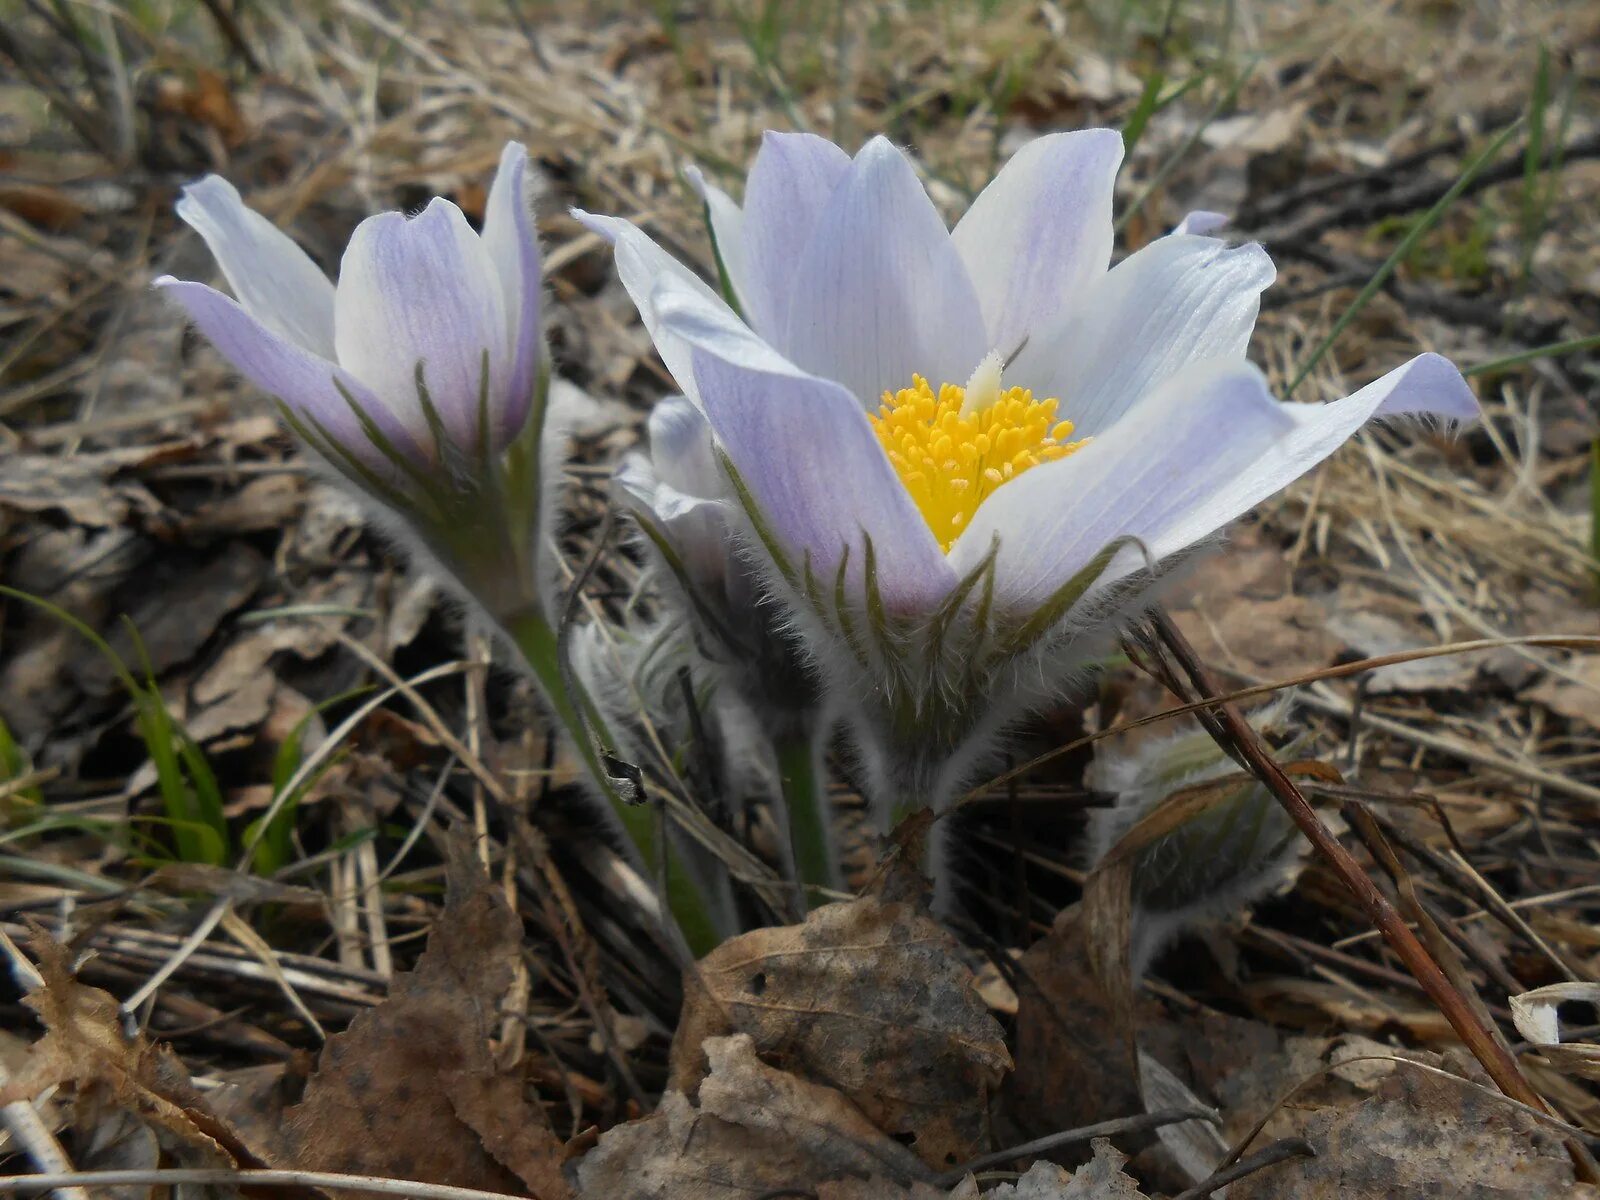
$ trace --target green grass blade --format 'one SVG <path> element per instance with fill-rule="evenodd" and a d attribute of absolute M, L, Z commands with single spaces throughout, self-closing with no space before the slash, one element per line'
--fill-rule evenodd
<path fill-rule="evenodd" d="M 1491 163 L 1522 124 L 1520 119 L 1504 130 L 1478 155 L 1471 161 L 1451 187 L 1430 209 L 1417 219 L 1399 243 L 1301 366 L 1284 392 L 1289 399 L 1343 333 L 1409 255 L 1424 235 L 1432 229 L 1479 174 Z"/>
<path fill-rule="evenodd" d="M 1161 90 L 1165 82 L 1165 74 L 1158 68 L 1153 70 L 1146 80 L 1139 98 L 1122 131 L 1125 157 L 1131 155 L 1149 121 L 1156 111 Z"/>
<path fill-rule="evenodd" d="M 4 720 L 0 718 L 0 783 L 7 783 L 24 778 L 32 769 L 31 763 L 15 739 Z M 36 785 L 18 789 L 0 801 L 0 823 L 7 822 L 14 804 L 24 805 L 31 808 L 43 804 L 43 794 Z"/>
<path fill-rule="evenodd" d="M 1600 348 L 1600 333 L 1534 348 L 1480 363 L 1462 369 L 1462 375 L 1470 377 L 1495 373 L 1546 357 L 1555 357 L 1587 350 Z"/>

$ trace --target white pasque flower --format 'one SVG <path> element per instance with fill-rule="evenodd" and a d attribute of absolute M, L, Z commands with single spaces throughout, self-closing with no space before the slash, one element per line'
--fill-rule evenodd
<path fill-rule="evenodd" d="M 993 743 L 993 734 L 1103 647 L 1115 624 L 1175 560 L 1325 458 L 1370 418 L 1416 413 L 1471 419 L 1478 406 L 1456 369 L 1438 355 L 1424 354 L 1337 403 L 1280 404 L 1244 355 L 1273 266 L 1263 249 L 1181 232 L 1157 240 L 1111 268 L 1113 183 L 1123 150 L 1117 132 L 1091 130 L 1042 137 L 1021 148 L 949 231 L 904 154 L 879 136 L 853 157 L 812 134 L 768 134 L 749 174 L 742 207 L 710 186 L 703 193 L 737 310 L 626 220 L 578 214 L 614 242 L 619 272 L 673 377 L 709 423 L 768 566 L 768 583 L 783 594 L 836 694 L 854 705 L 875 793 L 895 808 L 944 803 Z"/>
<path fill-rule="evenodd" d="M 413 218 L 389 211 L 360 222 L 343 253 L 337 286 L 289 236 L 244 204 L 233 185 L 213 174 L 185 188 L 176 211 L 206 241 L 234 295 L 167 275 L 154 281 L 243 376 L 278 399 L 285 417 L 324 459 L 410 527 L 492 616 L 503 621 L 538 602 L 533 557 L 544 492 L 538 455 L 548 377 L 541 325 L 541 267 L 531 205 L 528 157 L 522 144 L 506 144 L 488 198 L 482 234 L 474 231 L 457 205 L 438 197 Z"/>

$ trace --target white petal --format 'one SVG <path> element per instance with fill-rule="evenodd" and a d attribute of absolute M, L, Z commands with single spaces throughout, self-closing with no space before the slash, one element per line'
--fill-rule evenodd
<path fill-rule="evenodd" d="M 724 492 L 724 481 L 716 460 L 711 429 L 703 413 L 684 397 L 668 397 L 658 402 L 651 411 L 648 421 L 649 458 L 655 474 L 661 481 L 686 494 L 707 497 L 718 497 Z"/>
<path fill-rule="evenodd" d="M 503 150 L 486 205 L 481 239 L 500 281 L 507 326 L 507 344 L 513 357 L 503 403 L 497 407 L 497 433 L 502 440 L 512 438 L 522 427 L 530 406 L 542 358 L 541 300 L 542 296 L 542 270 L 533 216 L 527 151 L 522 144 L 509 141 Z"/>
<path fill-rule="evenodd" d="M 289 236 L 244 204 L 235 188 L 219 176 L 211 175 L 184 188 L 176 207 L 177 214 L 203 237 L 242 307 L 265 326 L 311 353 L 326 358 L 333 358 L 334 286 L 327 276 Z"/>
<path fill-rule="evenodd" d="M 866 404 L 876 405 L 884 390 L 908 387 L 915 372 L 935 383 L 963 381 L 988 350 L 977 296 L 941 219 L 905 156 L 881 136 L 865 145 L 829 201 L 796 268 L 787 340 L 775 343 L 790 360 L 814 374 L 840 382 Z"/>
<path fill-rule="evenodd" d="M 741 307 L 748 317 L 753 291 L 744 228 L 745 222 L 743 212 L 727 193 L 707 181 L 697 167 L 689 166 L 684 173 L 705 204 L 717 255 Z"/>
<path fill-rule="evenodd" d="M 741 287 L 741 302 L 753 328 L 778 345 L 786 335 L 796 267 L 829 200 L 852 166 L 848 154 L 832 143 L 814 134 L 767 132 L 747 178 L 744 201 L 744 235 L 748 265 L 748 293 Z"/>
<path fill-rule="evenodd" d="M 690 399 L 697 399 L 688 346 L 664 328 L 655 306 L 654 296 L 662 283 L 669 282 L 706 302 L 727 324 L 740 325 L 738 317 L 711 288 L 629 221 L 573 209 L 571 214 L 586 227 L 612 243 L 619 277 L 639 312 L 641 319 L 668 371 Z"/>
<path fill-rule="evenodd" d="M 360 223 L 344 255 L 336 298 L 335 341 L 340 362 L 416 428 L 424 428 L 415 381 L 416 366 L 422 362 L 427 389 L 451 439 L 462 448 L 476 445 L 484 358 L 487 351 L 491 413 L 503 403 L 509 371 L 508 327 L 499 274 L 484 245 L 455 204 L 435 198 L 419 216 L 409 220 L 396 213 L 379 214 Z"/>
<path fill-rule="evenodd" d="M 1115 178 L 1123 156 L 1123 138 L 1114 130 L 1094 129 L 1043 136 L 1024 145 L 983 190 L 951 235 L 980 299 L 988 333 L 988 346 L 1010 357 L 1032 331 L 1048 327 L 1107 270 L 1113 243 L 1112 203 Z"/>
<path fill-rule="evenodd" d="M 729 512 L 722 500 L 687 494 L 660 479 L 651 461 L 640 453 L 627 456 L 615 473 L 615 482 L 623 502 L 669 541 L 689 579 L 700 589 L 715 596 L 725 586 L 730 558 L 735 549 L 729 532 Z"/>
<path fill-rule="evenodd" d="M 721 447 L 751 493 L 794 570 L 801 572 L 808 557 L 815 577 L 830 588 L 842 555 L 849 552 L 848 580 L 859 597 L 866 535 L 872 539 L 881 594 L 892 613 L 927 613 L 953 586 L 955 579 L 935 539 L 886 457 L 858 400 L 838 384 L 802 373 L 746 331 L 747 341 L 737 342 L 716 325 L 693 320 L 694 301 L 680 292 L 663 305 L 668 324 L 691 350 L 700 404 Z"/>
<path fill-rule="evenodd" d="M 1226 214 L 1205 210 L 1195 210 L 1188 213 L 1172 231 L 1173 235 L 1208 235 L 1229 224 L 1230 219 Z"/>
<path fill-rule="evenodd" d="M 1038 606 L 1119 536 L 1134 535 L 1157 562 L 1208 537 L 1321 462 L 1369 419 L 1422 412 L 1458 421 L 1477 415 L 1477 404 L 1456 369 L 1437 355 L 1423 355 L 1344 400 L 1324 405 L 1281 404 L 1272 397 L 1260 372 L 1245 361 L 1216 361 L 1195 365 L 1158 388 L 1130 417 L 1074 455 L 1033 469 L 1002 487 L 980 507 L 970 528 L 951 550 L 951 562 L 959 573 L 979 561 L 997 536 L 1000 543 L 995 604 L 1023 614 Z M 1102 580 L 1107 583 L 1144 563 L 1143 551 L 1129 548 Z"/>
<path fill-rule="evenodd" d="M 1189 236 L 1169 236 L 1153 242 L 1107 272 L 1055 334 L 1034 335 L 1006 376 L 1011 383 L 1031 387 L 1036 394 L 1061 399 L 1063 415 L 1075 422 L 1079 435 L 1103 433 L 1157 385 L 1189 365 L 1206 359 L 1243 357 L 1259 310 L 1259 294 L 1274 278 L 1273 264 L 1258 244 L 1231 248 L 1219 240 Z"/>
<path fill-rule="evenodd" d="M 662 340 L 681 347 L 691 345 L 706 349 L 720 357 L 757 371 L 781 374 L 803 375 L 807 373 L 788 360 L 745 324 L 719 299 L 700 289 L 687 287 L 682 279 L 672 275 L 664 275 L 659 278 L 649 299 L 649 305 L 662 330 Z M 690 399 L 698 400 L 698 385 L 692 377 L 684 390 Z"/>

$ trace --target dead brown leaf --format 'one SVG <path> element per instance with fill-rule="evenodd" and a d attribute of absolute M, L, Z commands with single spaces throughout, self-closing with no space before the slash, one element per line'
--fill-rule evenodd
<path fill-rule="evenodd" d="M 748 1034 L 709 1038 L 702 1047 L 710 1070 L 699 1086 L 698 1107 L 681 1091 L 670 1091 L 652 1116 L 609 1130 L 577 1167 L 580 1195 L 597 1200 L 740 1200 L 785 1189 L 813 1190 L 828 1180 L 864 1180 L 878 1191 L 845 1191 L 846 1196 L 902 1197 L 907 1186 L 930 1179 L 931 1171 L 916 1155 L 880 1130 L 840 1091 L 772 1068 L 757 1058 L 757 1045 Z M 914 1195 L 939 1195 L 931 1190 Z"/>
<path fill-rule="evenodd" d="M 1549 674 L 1539 683 L 1524 694 L 1526 699 L 1536 702 L 1565 717 L 1593 728 L 1600 728 L 1600 656 L 1588 655 L 1575 658 L 1565 664 L 1569 678 Z"/>
<path fill-rule="evenodd" d="M 178 563 L 155 578 L 142 580 L 128 612 L 129 622 L 138 635 L 138 646 L 127 623 L 117 625 L 107 638 L 118 657 L 141 675 L 145 658 L 156 675 L 192 657 L 213 634 L 226 617 L 244 605 L 262 584 L 271 566 L 264 557 L 245 542 L 231 542 L 224 551 L 198 567 Z M 117 676 L 111 664 L 94 647 L 84 647 L 75 672 L 77 684 L 89 695 L 104 696 L 117 687 Z"/>
<path fill-rule="evenodd" d="M 1017 1068 L 1004 1089 L 1005 1111 L 1024 1139 L 1144 1111 L 1136 1051 L 1125 1034 L 1132 1022 L 1127 996 L 1114 1001 L 1092 971 L 1081 907 L 1062 912 L 1049 935 L 1033 945 L 1018 962 L 1016 1041 Z"/>
<path fill-rule="evenodd" d="M 452 843 L 446 905 L 414 970 L 395 977 L 388 1000 L 356 1018 L 346 1031 L 328 1040 L 300 1103 L 284 1111 L 281 1129 L 265 1152 L 275 1165 L 381 1176 L 504 1192 L 528 1192 L 542 1200 L 563 1200 L 570 1195 L 560 1170 L 565 1153 L 540 1105 L 525 1098 L 520 1075 L 503 1073 L 496 1065 L 488 1042 L 498 1025 L 497 1005 L 511 983 L 522 940 L 521 925 L 462 840 Z"/>
<path fill-rule="evenodd" d="M 134 510 L 149 513 L 160 510 L 160 503 L 138 482 L 111 483 L 110 475 L 126 463 L 126 455 L 82 455 L 68 459 L 52 455 L 12 454 L 0 476 L 0 508 L 9 507 L 26 513 L 59 512 L 75 523 L 93 527 L 105 527 L 123 524 Z"/>
<path fill-rule="evenodd" d="M 264 476 L 249 480 L 237 491 L 225 493 L 186 517 L 182 523 L 183 530 L 188 536 L 239 534 L 281 528 L 291 523 L 303 504 L 306 487 L 304 480 L 296 475 L 285 473 Z"/>
<path fill-rule="evenodd" d="M 1204 560 L 1172 597 L 1172 618 L 1205 661 L 1271 679 L 1331 663 L 1340 648 L 1340 639 L 1327 629 L 1327 614 L 1321 604 L 1291 592 L 1290 569 L 1280 547 L 1262 544 L 1260 533 L 1242 529 L 1227 553 Z"/>
<path fill-rule="evenodd" d="M 910 1134 L 923 1161 L 944 1167 L 971 1157 L 985 1135 L 987 1099 L 1011 1064 L 1000 1027 L 989 1014 L 951 935 L 912 905 L 870 897 L 817 909 L 802 925 L 757 930 L 724 943 L 687 974 L 685 1010 L 673 1048 L 673 1087 L 692 1095 L 704 1071 L 703 1041 L 730 1033 L 749 1033 L 757 1052 L 804 1077 L 839 1089 L 887 1134 Z"/>
<path fill-rule="evenodd" d="M 31 1047 L 26 1063 L 0 1092 L 0 1107 L 19 1101 L 30 1101 L 50 1088 L 71 1084 L 81 1108 L 99 1113 L 124 1112 L 149 1129 L 163 1145 L 183 1149 L 188 1165 L 257 1165 L 229 1130 L 208 1111 L 184 1068 L 168 1047 L 155 1045 L 141 1034 L 133 1038 L 124 1036 L 118 1002 L 108 992 L 79 983 L 72 974 L 70 950 L 41 932 L 32 941 L 44 985 L 24 999 L 45 1025 L 46 1035 Z"/>
<path fill-rule="evenodd" d="M 1300 1132 L 1316 1149 L 1316 1157 L 1275 1165 L 1229 1187 L 1230 1200 L 1375 1200 L 1401 1196 L 1448 1196 L 1455 1200 L 1522 1200 L 1570 1195 L 1575 1182 L 1573 1165 L 1558 1135 L 1493 1093 L 1402 1065 L 1380 1084 L 1371 1096 L 1352 1106 L 1291 1110 Z"/>

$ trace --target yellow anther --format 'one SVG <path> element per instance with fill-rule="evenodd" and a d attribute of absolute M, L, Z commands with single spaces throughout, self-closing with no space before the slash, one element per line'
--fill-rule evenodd
<path fill-rule="evenodd" d="M 1070 420 L 1056 421 L 1059 402 L 1054 398 L 1036 400 L 1026 388 L 1002 388 L 998 356 L 989 356 L 964 387 L 943 382 L 936 393 L 927 380 L 914 374 L 911 388 L 884 394 L 882 406 L 868 417 L 895 470 L 943 548 L 948 551 L 986 497 L 997 487 L 1036 465 L 1068 456 L 1087 443 L 1066 441 L 1075 428 Z"/>

